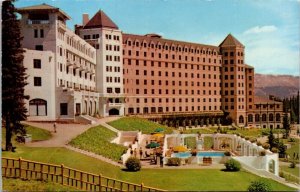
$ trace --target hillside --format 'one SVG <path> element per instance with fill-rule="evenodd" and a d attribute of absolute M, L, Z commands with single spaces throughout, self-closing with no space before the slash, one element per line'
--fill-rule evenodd
<path fill-rule="evenodd" d="M 271 75 L 259 74 L 255 74 L 255 95 L 259 96 L 263 96 L 274 95 L 281 98 L 285 97 L 289 97 L 297 94 L 297 92 L 299 89 L 300 76 L 282 75 Z"/>

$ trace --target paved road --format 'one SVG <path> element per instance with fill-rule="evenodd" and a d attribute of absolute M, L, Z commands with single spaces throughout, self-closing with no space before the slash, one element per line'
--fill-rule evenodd
<path fill-rule="evenodd" d="M 49 123 L 31 122 L 24 122 L 24 123 L 43 129 L 50 131 L 52 135 L 52 138 L 48 140 L 35 142 L 27 143 L 26 146 L 31 147 L 63 147 L 67 144 L 74 138 L 84 132 L 90 128 L 100 124 L 105 126 L 106 122 L 107 122 L 119 119 L 121 117 L 108 117 L 100 119 L 95 123 L 97 124 L 89 125 L 91 124 L 86 125 L 82 124 L 61 124 L 57 123 L 57 131 L 58 132 L 54 133 L 53 123 Z"/>

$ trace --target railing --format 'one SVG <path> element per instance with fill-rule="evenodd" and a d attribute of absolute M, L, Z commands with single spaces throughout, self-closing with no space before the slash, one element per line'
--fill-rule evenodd
<path fill-rule="evenodd" d="M 48 20 L 29 20 L 28 19 L 27 24 L 48 24 L 51 22 Z"/>
<path fill-rule="evenodd" d="M 95 174 L 89 173 L 71 168 L 67 167 L 63 165 L 57 165 L 38 162 L 27 160 L 21 158 L 17 159 L 11 158 L 6 158 L 2 157 L 2 176 L 8 178 L 17 178 L 29 180 L 37 180 L 48 181 L 62 184 L 63 185 L 73 187 L 81 190 L 90 191 L 155 191 L 165 191 L 160 189 L 148 187 L 143 185 L 143 183 L 140 185 L 111 178 Z"/>

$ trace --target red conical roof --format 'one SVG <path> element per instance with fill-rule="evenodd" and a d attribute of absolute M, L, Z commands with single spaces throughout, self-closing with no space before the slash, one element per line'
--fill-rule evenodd
<path fill-rule="evenodd" d="M 99 10 L 93 17 L 93 18 L 89 20 L 87 24 L 83 27 L 84 29 L 93 28 L 107 28 L 118 29 L 118 27 L 105 13 L 101 10 Z"/>
<path fill-rule="evenodd" d="M 227 47 L 232 46 L 236 47 L 237 46 L 244 47 L 244 45 L 237 40 L 233 35 L 229 34 L 223 41 L 219 46 L 220 47 Z"/>

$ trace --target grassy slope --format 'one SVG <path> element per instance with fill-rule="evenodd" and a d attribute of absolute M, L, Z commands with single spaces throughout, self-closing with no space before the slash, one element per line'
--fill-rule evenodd
<path fill-rule="evenodd" d="M 113 139 L 113 138 L 117 136 L 117 134 L 106 128 L 101 126 L 99 126 L 91 128 L 82 134 L 78 136 L 70 142 L 71 145 L 81 149 L 93 152 L 104 156 L 113 160 L 118 161 L 123 153 L 123 151 L 127 149 L 126 147 L 112 143 L 109 142 Z"/>
<path fill-rule="evenodd" d="M 258 179 L 259 177 L 243 171 L 234 173 L 211 169 L 188 170 L 182 169 L 175 170 L 163 169 L 143 169 L 139 172 L 134 173 L 121 171 L 120 168 L 114 166 L 90 157 L 62 148 L 37 148 L 19 147 L 15 153 L 2 152 L 3 156 L 17 157 L 49 163 L 60 164 L 81 170 L 97 174 L 102 173 L 103 175 L 140 184 L 142 181 L 145 185 L 170 190 L 183 190 L 187 191 L 194 190 L 221 190 L 230 191 L 234 190 L 245 191 L 250 183 L 250 181 Z M 271 180 L 268 180 L 271 184 L 274 190 L 280 191 L 289 190 L 293 190 L 288 187 Z"/>
<path fill-rule="evenodd" d="M 27 133 L 27 134 L 31 134 L 32 136 L 32 140 L 35 141 L 47 140 L 51 138 L 51 133 L 49 131 L 35 127 L 27 125 L 25 125 Z"/>
<path fill-rule="evenodd" d="M 123 118 L 107 123 L 117 129 L 125 131 L 135 131 L 140 130 L 145 134 L 155 132 L 153 131 L 157 128 L 163 128 L 165 129 L 165 133 L 172 133 L 172 128 L 159 124 L 143 119 L 135 117 L 123 117 Z"/>
<path fill-rule="evenodd" d="M 299 177 L 300 173 L 299 167 L 293 168 L 289 168 L 289 166 L 280 166 L 280 170 L 282 170 L 298 177 Z"/>
<path fill-rule="evenodd" d="M 21 191 L 19 192 L 28 191 L 73 191 L 77 190 L 74 188 L 63 186 L 59 184 L 47 182 L 37 181 L 30 181 L 30 182 L 18 179 L 12 179 L 2 178 L 3 184 L 3 190 L 12 191 Z"/>

